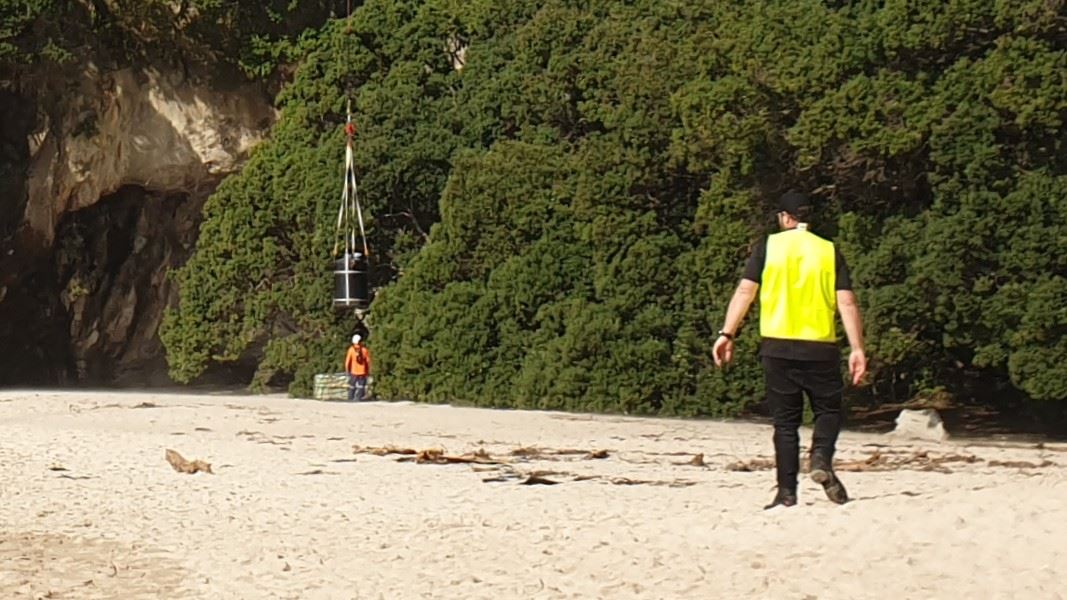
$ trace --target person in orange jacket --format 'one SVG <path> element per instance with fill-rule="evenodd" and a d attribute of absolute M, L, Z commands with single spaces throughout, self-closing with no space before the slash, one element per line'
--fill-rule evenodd
<path fill-rule="evenodd" d="M 345 360 L 345 369 L 349 379 L 349 385 L 348 400 L 360 402 L 365 399 L 367 379 L 370 373 L 371 359 L 369 349 L 362 342 L 362 338 L 358 333 L 352 336 L 352 343 L 347 352 Z"/>

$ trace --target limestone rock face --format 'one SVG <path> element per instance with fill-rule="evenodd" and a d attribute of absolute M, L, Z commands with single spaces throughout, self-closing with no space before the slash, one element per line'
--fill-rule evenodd
<path fill-rule="evenodd" d="M 64 97 L 24 102 L 12 101 L 12 92 L 0 90 L 5 114 L 19 117 L 0 129 L 0 151 L 8 162 L 1 173 L 9 173 L 0 190 L 0 344 L 11 351 L 12 359 L 0 364 L 0 384 L 167 384 L 165 360 L 157 332 L 166 307 L 174 301 L 176 290 L 167 273 L 185 262 L 194 247 L 203 203 L 224 177 L 239 170 L 254 146 L 263 140 L 277 116 L 268 94 L 257 86 L 216 81 L 192 81 L 177 73 L 145 68 L 104 72 L 89 64 L 79 76 L 63 82 Z"/>
<path fill-rule="evenodd" d="M 185 262 L 194 245 L 202 201 L 178 194 L 165 195 L 148 193 L 140 187 L 126 186 L 93 207 L 69 215 L 58 227 L 54 257 L 54 267 L 60 289 L 58 298 L 68 319 L 66 331 L 73 378 L 82 383 L 139 385 L 167 384 L 166 365 L 157 333 L 166 307 L 174 301 L 176 289 L 167 273 Z"/>
<path fill-rule="evenodd" d="M 51 242 L 61 214 L 90 206 L 125 185 L 134 185 L 151 192 L 186 192 L 194 195 L 214 188 L 220 178 L 235 171 L 274 121 L 276 113 L 263 93 L 252 85 L 228 90 L 214 89 L 154 70 L 121 70 L 103 74 L 90 66 L 78 82 L 59 125 L 43 114 L 29 141 L 30 156 L 28 192 L 24 221 L 46 244 Z"/>

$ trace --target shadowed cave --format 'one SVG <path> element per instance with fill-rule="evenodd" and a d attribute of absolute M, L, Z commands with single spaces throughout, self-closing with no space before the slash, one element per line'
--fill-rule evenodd
<path fill-rule="evenodd" d="M 174 302 L 177 292 L 167 273 L 186 262 L 195 244 L 204 197 L 181 193 L 154 193 L 137 186 L 125 186 L 88 208 L 64 214 L 57 226 L 54 244 L 45 250 L 12 247 L 14 252 L 33 256 L 18 262 L 18 272 L 5 274 L 4 296 L 0 300 L 0 348 L 5 349 L 6 359 L 0 363 L 0 385 L 67 386 L 171 386 L 158 330 L 166 308 Z M 251 368 L 238 365 L 206 374 L 201 383 L 219 385 L 249 381 Z"/>

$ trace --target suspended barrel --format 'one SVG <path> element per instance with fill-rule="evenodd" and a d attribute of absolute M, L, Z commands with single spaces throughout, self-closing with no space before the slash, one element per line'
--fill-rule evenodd
<path fill-rule="evenodd" d="M 345 128 L 346 140 L 344 185 L 338 214 L 333 255 L 337 256 L 338 251 L 343 249 L 342 257 L 334 261 L 334 283 L 333 304 L 335 308 L 344 309 L 353 308 L 359 317 L 370 307 L 370 290 L 368 278 L 368 257 L 369 253 L 361 208 L 358 197 L 354 163 L 353 138 L 355 131 L 350 108 Z M 361 247 L 362 252 L 355 250 Z"/>
<path fill-rule="evenodd" d="M 351 252 L 334 262 L 334 286 L 333 303 L 336 308 L 352 308 L 365 309 L 370 305 L 368 274 L 368 262 L 366 256 L 359 252 Z"/>

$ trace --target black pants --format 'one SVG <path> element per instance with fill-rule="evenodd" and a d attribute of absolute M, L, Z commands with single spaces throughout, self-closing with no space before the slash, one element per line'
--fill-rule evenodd
<path fill-rule="evenodd" d="M 842 419 L 841 413 L 843 382 L 838 361 L 800 361 L 769 357 L 762 357 L 768 403 L 774 422 L 774 440 L 778 487 L 796 490 L 799 467 L 799 440 L 798 429 L 803 419 L 804 393 L 809 399 L 814 415 L 814 428 L 811 453 L 825 459 L 828 464 L 832 464 L 836 441 L 841 427 Z"/>

